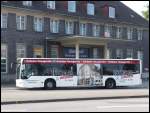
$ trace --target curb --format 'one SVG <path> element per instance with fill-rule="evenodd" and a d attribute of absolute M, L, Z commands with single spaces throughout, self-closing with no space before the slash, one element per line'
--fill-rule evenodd
<path fill-rule="evenodd" d="M 32 103 L 38 103 L 51 102 L 55 102 L 70 101 L 76 101 L 91 100 L 97 100 L 112 99 L 117 99 L 132 98 L 146 98 L 150 96 L 148 95 L 142 95 L 138 96 L 124 96 L 110 97 L 96 97 L 82 98 L 75 98 L 61 99 L 55 99 L 41 100 L 33 100 L 19 101 L 13 101 L 5 102 L 1 102 L 1 105 L 16 104 Z"/>

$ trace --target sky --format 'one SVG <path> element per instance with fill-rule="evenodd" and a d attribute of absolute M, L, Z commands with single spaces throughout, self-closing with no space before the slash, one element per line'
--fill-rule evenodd
<path fill-rule="evenodd" d="M 150 3 L 148 2 L 150 1 L 120 1 L 123 3 L 127 6 L 129 7 L 140 15 L 143 16 L 141 12 L 144 10 L 146 10 L 145 6 Z"/>

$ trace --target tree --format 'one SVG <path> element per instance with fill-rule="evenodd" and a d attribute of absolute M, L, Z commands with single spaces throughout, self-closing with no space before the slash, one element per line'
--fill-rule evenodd
<path fill-rule="evenodd" d="M 144 11 L 142 11 L 142 13 L 145 19 L 149 21 L 149 5 L 145 6 L 148 8 Z"/>

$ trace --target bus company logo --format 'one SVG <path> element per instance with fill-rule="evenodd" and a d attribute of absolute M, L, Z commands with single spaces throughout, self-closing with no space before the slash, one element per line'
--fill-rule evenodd
<path fill-rule="evenodd" d="M 132 71 L 127 70 L 129 71 L 127 71 L 123 70 L 125 71 L 119 70 L 115 70 L 114 69 L 113 74 L 117 76 L 121 76 L 121 78 L 129 78 L 133 77 Z"/>
<path fill-rule="evenodd" d="M 133 76 L 132 72 L 130 71 L 124 71 L 124 73 L 121 77 L 124 79 L 128 78 L 132 78 Z"/>

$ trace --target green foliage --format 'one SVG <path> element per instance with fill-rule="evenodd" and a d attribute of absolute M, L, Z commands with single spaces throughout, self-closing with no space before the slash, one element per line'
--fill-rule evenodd
<path fill-rule="evenodd" d="M 145 6 L 147 7 L 147 10 L 146 11 L 142 11 L 142 13 L 145 19 L 149 21 L 149 5 Z"/>

